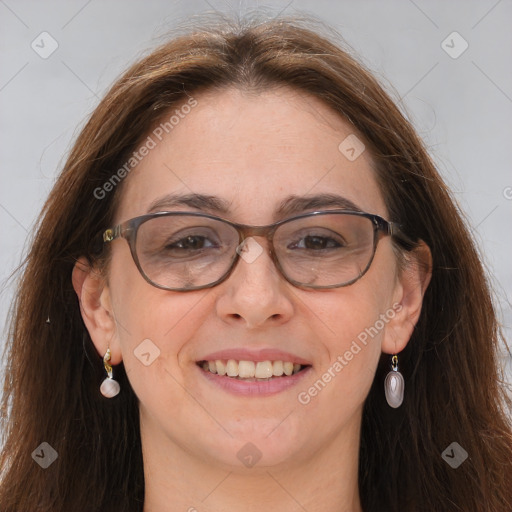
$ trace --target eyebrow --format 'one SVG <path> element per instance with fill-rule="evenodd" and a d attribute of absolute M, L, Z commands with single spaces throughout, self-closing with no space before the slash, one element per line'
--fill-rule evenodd
<path fill-rule="evenodd" d="M 293 195 L 282 201 L 276 211 L 279 217 L 286 217 L 295 214 L 299 214 L 309 210 L 316 210 L 326 208 L 333 208 L 352 211 L 362 212 L 362 210 L 352 201 L 342 196 L 335 194 L 324 193 L 322 194 L 303 196 L 299 196 Z"/>
<path fill-rule="evenodd" d="M 362 210 L 355 203 L 348 199 L 336 194 L 324 193 L 320 194 L 303 196 L 292 195 L 283 200 L 276 209 L 276 217 L 280 218 L 284 218 L 291 215 L 303 213 L 309 210 L 315 210 L 325 208 L 333 208 L 361 212 Z M 156 200 L 150 205 L 147 213 L 151 213 L 157 211 L 165 211 L 171 208 L 180 206 L 184 206 L 211 213 L 225 215 L 230 212 L 230 203 L 227 201 L 216 196 L 192 193 L 188 194 L 170 194 L 162 197 Z"/>
<path fill-rule="evenodd" d="M 228 214 L 231 205 L 226 201 L 215 196 L 191 193 L 189 194 L 170 194 L 156 200 L 149 206 L 148 213 L 151 213 L 157 211 L 161 211 L 178 206 L 184 206 L 219 214 Z"/>

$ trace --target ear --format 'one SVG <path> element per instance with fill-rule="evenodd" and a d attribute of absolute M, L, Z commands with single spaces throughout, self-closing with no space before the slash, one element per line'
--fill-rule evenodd
<path fill-rule="evenodd" d="M 397 354 L 405 348 L 413 332 L 415 326 L 420 316 L 424 294 L 430 282 L 432 273 L 432 257 L 429 247 L 421 240 L 418 247 L 404 255 L 404 262 L 398 276 L 393 296 L 393 308 L 395 315 L 386 326 L 382 347 L 383 352 L 389 354 Z"/>
<path fill-rule="evenodd" d="M 72 283 L 79 300 L 81 314 L 87 329 L 99 355 L 103 357 L 109 347 L 111 351 L 111 364 L 115 365 L 120 363 L 122 359 L 119 341 L 117 335 L 116 323 L 111 301 L 110 291 L 105 279 L 97 269 L 93 268 L 85 257 L 81 257 L 76 261 L 72 274 Z"/>

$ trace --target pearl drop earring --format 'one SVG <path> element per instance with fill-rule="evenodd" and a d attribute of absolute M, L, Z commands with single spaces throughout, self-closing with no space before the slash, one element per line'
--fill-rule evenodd
<path fill-rule="evenodd" d="M 113 379 L 113 371 L 112 367 L 110 363 L 111 355 L 110 348 L 108 348 L 104 356 L 103 361 L 107 377 L 101 384 L 100 389 L 101 394 L 107 398 L 112 398 L 119 394 L 120 390 L 120 385 L 117 381 Z"/>
<path fill-rule="evenodd" d="M 398 355 L 393 355 L 391 364 L 392 370 L 387 375 L 384 382 L 385 394 L 388 405 L 393 408 L 397 408 L 401 406 L 404 396 L 404 389 L 405 385 L 403 375 L 398 370 Z"/>

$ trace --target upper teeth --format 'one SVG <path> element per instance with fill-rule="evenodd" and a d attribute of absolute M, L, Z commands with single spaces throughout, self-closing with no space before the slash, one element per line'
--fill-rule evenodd
<path fill-rule="evenodd" d="M 261 361 L 257 362 L 244 360 L 238 361 L 230 359 L 226 361 L 224 360 L 204 361 L 202 365 L 203 369 L 222 376 L 226 375 L 230 377 L 251 378 L 270 378 L 274 376 L 280 376 L 284 375 L 288 376 L 298 372 L 301 368 L 301 364 L 291 362 L 275 361 Z"/>

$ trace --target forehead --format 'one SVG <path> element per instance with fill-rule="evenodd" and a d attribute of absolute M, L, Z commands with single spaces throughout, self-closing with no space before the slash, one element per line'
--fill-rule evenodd
<path fill-rule="evenodd" d="M 363 142 L 351 125 L 317 99 L 289 88 L 279 88 L 256 94 L 232 89 L 205 92 L 172 109 L 163 118 L 163 124 L 156 126 L 143 142 L 149 149 L 126 179 L 116 217 L 119 222 L 146 213 L 166 195 L 199 195 L 217 197 L 225 208 L 224 216 L 238 222 L 252 224 L 263 224 L 275 221 L 280 206 L 289 198 L 322 195 L 339 195 L 366 211 L 386 216 L 384 202 L 375 178 L 369 151 L 364 150 L 358 157 L 354 158 L 363 148 Z M 160 201 L 160 210 L 165 210 L 165 201 Z"/>

